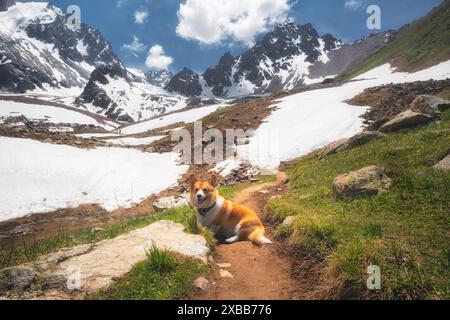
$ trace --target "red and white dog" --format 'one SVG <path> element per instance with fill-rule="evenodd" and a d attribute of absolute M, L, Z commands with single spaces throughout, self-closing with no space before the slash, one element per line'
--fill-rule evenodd
<path fill-rule="evenodd" d="M 209 182 L 200 180 L 193 174 L 190 179 L 190 183 L 191 191 L 190 198 L 192 205 L 197 209 L 197 222 L 200 229 L 207 228 L 214 232 L 216 237 L 225 239 L 225 243 L 232 243 L 242 241 L 251 241 L 259 246 L 273 243 L 265 237 L 265 229 L 262 223 L 256 214 L 250 209 L 227 200 L 220 196 L 216 187 L 217 175 L 212 175 Z"/>

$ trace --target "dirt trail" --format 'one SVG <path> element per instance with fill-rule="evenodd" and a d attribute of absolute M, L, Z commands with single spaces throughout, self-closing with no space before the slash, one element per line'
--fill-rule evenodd
<path fill-rule="evenodd" d="M 277 252 L 276 244 L 262 247 L 255 246 L 249 242 L 242 242 L 229 245 L 218 245 L 215 259 L 218 264 L 227 263 L 232 265 L 228 268 L 214 267 L 210 288 L 204 293 L 197 295 L 193 299 L 206 300 L 287 300 L 299 299 L 303 296 L 298 281 L 292 275 L 292 265 L 288 258 L 280 256 Z M 276 183 L 268 183 L 251 187 L 242 191 L 234 197 L 235 202 L 248 206 L 259 214 L 262 214 L 265 205 L 270 197 L 283 193 L 287 179 L 286 174 L 279 172 Z M 220 278 L 220 270 L 226 270 L 232 274 L 234 278 Z M 270 230 L 267 236 L 271 237 Z"/>

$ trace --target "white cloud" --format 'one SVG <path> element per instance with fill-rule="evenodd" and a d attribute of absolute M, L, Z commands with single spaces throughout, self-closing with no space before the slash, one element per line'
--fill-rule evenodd
<path fill-rule="evenodd" d="M 142 43 L 138 37 L 134 36 L 133 42 L 130 44 L 124 44 L 122 47 L 122 49 L 127 51 L 134 55 L 134 56 L 138 56 L 138 54 L 143 52 L 146 50 L 147 46 L 146 46 Z"/>
<path fill-rule="evenodd" d="M 155 45 L 149 49 L 149 53 L 145 63 L 148 68 L 160 70 L 163 69 L 167 69 L 173 62 L 173 58 L 169 56 L 165 55 L 164 49 L 159 45 Z"/>
<path fill-rule="evenodd" d="M 138 24 L 143 24 L 146 20 L 149 14 L 148 12 L 144 10 L 142 11 L 137 10 L 134 15 L 135 17 L 135 22 Z"/>
<path fill-rule="evenodd" d="M 181 38 L 196 40 L 203 44 L 215 44 L 227 40 L 231 40 L 244 43 L 249 46 L 253 44 L 257 35 L 266 32 L 272 27 L 277 24 L 285 22 L 288 18 L 288 13 L 291 8 L 290 0 L 208 0 L 206 4 L 204 0 L 187 0 L 179 6 L 178 15 L 179 22 L 177 28 L 177 33 Z"/>
<path fill-rule="evenodd" d="M 344 5 L 345 5 L 346 8 L 351 10 L 355 10 L 359 9 L 362 5 L 363 0 L 347 0 Z"/>

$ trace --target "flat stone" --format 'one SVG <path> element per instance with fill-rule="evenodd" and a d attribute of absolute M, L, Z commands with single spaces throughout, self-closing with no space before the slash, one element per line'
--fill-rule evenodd
<path fill-rule="evenodd" d="M 228 271 L 226 270 L 220 270 L 220 277 L 223 278 L 231 278 L 231 279 L 235 277 Z"/>
<path fill-rule="evenodd" d="M 56 265 L 70 258 L 88 253 L 93 247 L 93 245 L 91 244 L 85 244 L 87 245 L 82 245 L 71 248 L 66 248 L 62 249 L 55 253 L 50 254 L 41 258 L 40 261 L 45 263 L 46 262 L 52 265 Z"/>
<path fill-rule="evenodd" d="M 401 113 L 383 125 L 378 131 L 386 133 L 390 132 L 394 132 L 402 129 L 415 127 L 421 125 L 431 122 L 433 119 L 431 116 L 423 113 L 419 113 L 409 110 Z"/>
<path fill-rule="evenodd" d="M 450 170 L 450 155 L 447 155 L 446 157 L 433 167 L 436 169 L 443 170 L 447 171 Z"/>
<path fill-rule="evenodd" d="M 146 253 L 154 244 L 161 249 L 165 249 L 202 262 L 206 263 L 209 250 L 206 241 L 202 236 L 184 233 L 185 228 L 183 225 L 169 221 L 159 221 L 145 228 L 139 229 L 113 239 L 103 241 L 97 244 L 95 249 L 86 254 L 69 259 L 60 264 L 59 268 L 63 275 L 69 276 L 67 270 L 79 267 L 83 291 L 92 292 L 109 286 L 112 282 L 112 277 L 122 277 L 132 269 L 137 263 L 146 259 Z"/>
<path fill-rule="evenodd" d="M 204 292 L 206 292 L 209 286 L 210 281 L 203 277 L 200 277 L 196 279 L 193 284 L 194 284 L 194 286 Z"/>
<path fill-rule="evenodd" d="M 372 141 L 380 139 L 386 136 L 386 135 L 380 132 L 372 131 L 366 131 L 368 132 L 363 132 L 359 133 L 352 137 L 345 143 L 344 144 L 337 148 L 336 152 L 340 152 L 348 150 L 355 148 L 360 147 Z"/>
<path fill-rule="evenodd" d="M 389 190 L 392 184 L 392 182 L 385 172 L 384 168 L 374 166 L 370 166 L 365 168 L 336 177 L 333 182 L 333 190 L 337 200 L 352 200 L 362 196 L 371 196 L 381 194 Z"/>
<path fill-rule="evenodd" d="M 346 139 L 341 139 L 330 144 L 324 147 L 317 152 L 317 157 L 318 155 L 319 159 L 322 159 L 337 152 L 338 149 L 343 145 L 348 142 L 349 139 L 344 138 Z"/>
<path fill-rule="evenodd" d="M 217 266 L 222 269 L 230 268 L 232 265 L 229 263 L 217 263 Z"/>
<path fill-rule="evenodd" d="M 10 290 L 25 290 L 35 283 L 40 284 L 39 291 L 39 297 L 43 299 L 50 297 L 54 299 L 81 298 L 86 294 L 93 293 L 110 286 L 117 279 L 121 278 L 131 271 L 136 264 L 147 259 L 147 251 L 154 245 L 161 249 L 165 249 L 189 258 L 195 259 L 202 263 L 206 263 L 209 251 L 206 240 L 200 235 L 187 234 L 183 225 L 170 221 L 159 221 L 141 229 L 135 230 L 113 239 L 101 241 L 94 245 L 85 245 L 64 249 L 56 253 L 45 256 L 38 260 L 34 268 L 27 265 L 3 270 L 0 275 L 2 280 Z"/>

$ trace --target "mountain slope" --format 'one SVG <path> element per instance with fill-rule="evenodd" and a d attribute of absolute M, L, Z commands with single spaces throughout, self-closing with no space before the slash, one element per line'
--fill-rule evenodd
<path fill-rule="evenodd" d="M 123 68 L 122 64 L 113 51 L 111 46 L 102 36 L 98 30 L 83 23 L 80 30 L 73 30 L 66 25 L 66 16 L 61 10 L 50 4 L 39 2 L 18 3 L 5 12 L 0 12 L 0 69 L 0 90 L 2 91 L 22 93 L 37 89 L 58 89 L 81 88 L 88 82 L 91 72 L 99 65 L 114 65 Z"/>
<path fill-rule="evenodd" d="M 401 71 L 407 71 L 411 72 L 426 68 L 446 60 L 450 58 L 450 0 L 445 0 L 442 4 L 433 10 L 427 15 L 419 20 L 402 28 L 399 32 L 394 41 L 342 76 L 347 80 L 387 62 L 390 62 Z"/>
<path fill-rule="evenodd" d="M 85 87 L 82 94 L 77 98 L 75 102 L 79 107 L 83 107 L 90 111 L 104 115 L 111 119 L 123 122 L 130 123 L 145 120 L 172 111 L 184 108 L 186 105 L 186 99 L 176 94 L 170 94 L 163 89 L 147 83 L 147 80 L 142 78 L 136 70 L 129 69 L 125 71 L 116 66 L 102 66 L 97 68 L 93 71 L 89 81 Z"/>

